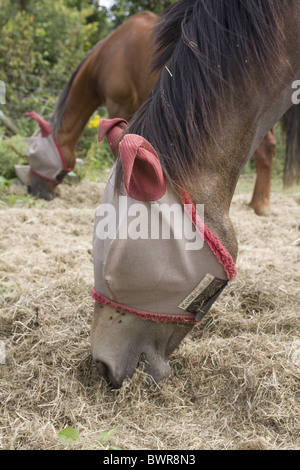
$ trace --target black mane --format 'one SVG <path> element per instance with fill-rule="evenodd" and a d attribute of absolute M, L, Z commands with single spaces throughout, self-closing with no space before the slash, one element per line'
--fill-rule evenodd
<path fill-rule="evenodd" d="M 283 31 L 283 14 L 286 0 L 180 0 L 165 11 L 159 19 L 156 28 L 156 60 L 153 65 L 153 70 L 162 70 L 161 76 L 153 91 L 135 115 L 126 132 L 140 135 L 149 140 L 158 153 L 163 169 L 171 184 L 188 189 L 199 169 L 201 158 L 208 158 L 206 151 L 214 138 L 214 130 L 216 122 L 227 103 L 224 97 L 230 97 L 235 88 L 251 84 L 255 85 L 255 78 L 251 64 L 259 62 L 262 71 L 271 78 L 283 53 L 284 36 Z M 120 187 L 122 176 L 122 167 L 119 159 L 117 167 L 116 190 Z"/>

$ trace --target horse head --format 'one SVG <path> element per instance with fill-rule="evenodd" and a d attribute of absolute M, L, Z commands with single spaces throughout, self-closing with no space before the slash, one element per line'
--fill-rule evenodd
<path fill-rule="evenodd" d="M 46 200 L 52 200 L 54 188 L 61 182 L 65 176 L 71 169 L 67 167 L 61 150 L 54 135 L 53 135 L 51 123 L 48 122 L 34 112 L 25 113 L 25 115 L 36 120 L 40 128 L 40 133 L 34 140 L 29 149 L 29 153 L 28 158 L 30 166 L 30 169 L 28 185 L 28 192 L 36 197 L 42 198 Z"/>
<path fill-rule="evenodd" d="M 99 140 L 106 136 L 112 150 L 116 155 L 118 148 L 122 165 L 122 189 L 118 194 L 115 190 L 116 164 L 112 171 L 101 204 L 96 212 L 94 236 L 94 265 L 95 285 L 93 292 L 95 311 L 92 329 L 92 353 L 95 363 L 101 374 L 116 387 L 120 386 L 125 378 L 132 376 L 139 362 L 143 361 L 146 372 L 157 382 L 170 374 L 169 357 L 192 327 L 200 321 L 226 285 L 227 279 L 235 276 L 234 264 L 228 252 L 204 225 L 187 194 L 177 194 L 168 187 L 156 151 L 148 141 L 139 135 L 123 134 L 126 123 L 121 119 L 101 120 L 99 131 Z M 158 237 L 161 231 L 165 232 L 163 237 Z M 187 236 L 189 224 L 191 236 Z M 195 245 L 190 244 L 193 238 Z"/>

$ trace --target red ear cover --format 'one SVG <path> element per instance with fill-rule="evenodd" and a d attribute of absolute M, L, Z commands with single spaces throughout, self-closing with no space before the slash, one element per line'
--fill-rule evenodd
<path fill-rule="evenodd" d="M 42 137 L 47 137 L 51 134 L 52 130 L 52 127 L 50 123 L 46 121 L 41 117 L 34 112 L 27 112 L 29 113 L 24 113 L 24 115 L 32 118 L 37 121 L 40 127 Z"/>
<path fill-rule="evenodd" d="M 118 118 L 113 119 L 102 119 L 99 124 L 98 137 L 98 141 L 101 142 L 105 135 L 115 158 L 118 154 L 118 148 L 119 142 L 124 131 L 128 124 L 126 120 Z"/>
<path fill-rule="evenodd" d="M 133 134 L 126 134 L 119 145 L 120 156 L 122 161 L 124 184 L 127 195 L 139 201 L 155 201 L 161 198 L 166 193 L 166 184 L 159 159 L 155 150 L 149 142 L 141 136 Z"/>

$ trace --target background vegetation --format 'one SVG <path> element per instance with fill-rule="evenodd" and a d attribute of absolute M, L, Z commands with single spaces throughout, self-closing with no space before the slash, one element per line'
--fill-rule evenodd
<path fill-rule="evenodd" d="M 0 189 L 8 185 L 7 180 L 14 177 L 14 164 L 23 163 L 26 150 L 22 137 L 30 137 L 38 130 L 34 121 L 23 116 L 25 112 L 34 111 L 49 119 L 62 89 L 72 73 L 91 48 L 135 12 L 147 9 L 157 13 L 176 0 L 155 0 L 129 1 L 121 0 L 113 2 L 111 12 L 98 0 L 1 0 L 0 19 L 0 80 L 6 84 L 6 104 L 0 104 L 0 110 L 14 122 L 14 132 L 0 121 Z M 87 160 L 90 166 L 100 169 L 112 164 L 105 146 L 100 150 L 95 143 L 96 127 L 92 124 L 87 127 L 78 145 L 78 156 Z M 100 109 L 100 114 L 104 114 L 106 110 Z"/>
<path fill-rule="evenodd" d="M 159 13 L 167 6 L 177 0 L 118 0 L 113 2 L 109 11 L 100 0 L 1 0 L 0 19 L 0 80 L 6 84 L 6 104 L 0 104 L 0 110 L 11 119 L 15 127 L 14 132 L 0 121 L 0 190 L 8 186 L 8 180 L 14 177 L 14 164 L 26 162 L 26 148 L 23 139 L 31 136 L 38 131 L 34 121 L 23 116 L 25 112 L 34 111 L 49 119 L 62 89 L 72 73 L 87 53 L 97 42 L 105 37 L 115 28 L 121 24 L 131 15 L 142 10 L 148 10 Z M 96 146 L 96 129 L 94 116 L 84 132 L 77 146 L 78 156 L 84 159 L 86 166 L 91 170 L 89 174 L 90 178 L 99 177 L 99 170 L 111 166 L 110 154 L 105 146 Z M 280 146 L 279 156 L 276 160 L 275 169 L 276 174 L 281 174 L 283 166 L 283 153 Z M 251 162 L 244 171 L 253 171 L 255 165 Z M 98 114 L 105 115 L 105 109 L 99 109 Z"/>

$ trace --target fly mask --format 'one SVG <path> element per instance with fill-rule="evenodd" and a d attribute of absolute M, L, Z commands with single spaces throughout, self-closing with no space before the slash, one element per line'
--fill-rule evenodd
<path fill-rule="evenodd" d="M 123 170 L 123 182 L 120 193 L 114 191 L 116 164 L 112 169 L 101 203 L 96 212 L 93 247 L 95 285 L 92 292 L 93 300 L 126 313 L 133 314 L 143 319 L 159 322 L 172 322 L 194 324 L 200 322 L 228 283 L 236 276 L 236 268 L 232 257 L 216 236 L 207 228 L 187 193 L 178 194 L 169 188 L 166 182 L 158 156 L 155 150 L 147 140 L 138 135 L 128 134 L 121 139 L 126 123 L 122 119 L 101 120 L 99 128 L 99 141 L 106 135 L 114 155 L 119 151 Z M 194 245 L 191 249 L 191 232 L 187 233 L 185 229 L 190 224 L 193 229 Z M 168 236 L 161 235 L 168 224 Z M 138 225 L 140 229 L 138 233 L 132 229 Z M 158 226 L 153 227 L 153 221 L 158 221 Z M 176 216 L 170 216 L 176 207 Z M 131 219 L 138 214 L 137 219 Z"/>
<path fill-rule="evenodd" d="M 24 114 L 36 120 L 40 126 L 41 132 L 34 140 L 29 149 L 29 153 L 28 157 L 30 166 L 30 171 L 36 174 L 45 180 L 53 182 L 57 184 L 62 182 L 65 176 L 72 170 L 66 166 L 61 150 L 55 138 L 52 133 L 52 128 L 51 124 L 33 112 Z"/>

